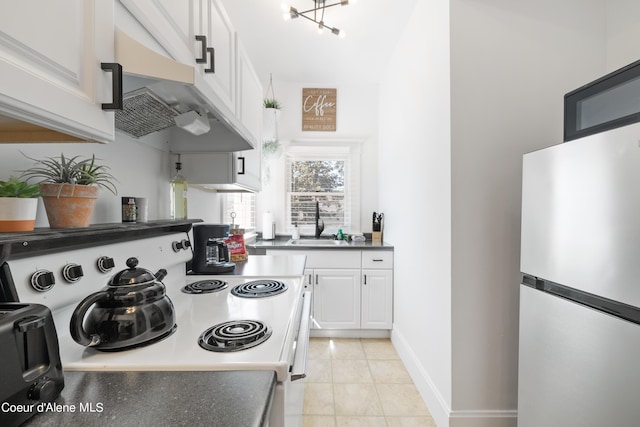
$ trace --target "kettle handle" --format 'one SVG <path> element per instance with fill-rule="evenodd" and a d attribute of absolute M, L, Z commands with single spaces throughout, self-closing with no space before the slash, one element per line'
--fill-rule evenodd
<path fill-rule="evenodd" d="M 80 302 L 73 312 L 70 322 L 70 330 L 72 338 L 78 343 L 85 346 L 94 346 L 100 343 L 102 338 L 97 334 L 90 335 L 83 329 L 83 322 L 85 314 L 92 305 L 101 300 L 110 298 L 110 293 L 106 291 L 101 291 L 90 295 Z"/>

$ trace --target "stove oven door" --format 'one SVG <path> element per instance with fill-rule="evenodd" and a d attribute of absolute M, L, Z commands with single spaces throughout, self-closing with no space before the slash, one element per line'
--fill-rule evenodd
<path fill-rule="evenodd" d="M 300 319 L 300 324 L 295 342 L 292 346 L 292 357 L 290 365 L 290 371 L 289 380 L 282 384 L 284 394 L 286 426 L 302 426 L 302 418 L 304 394 L 304 381 L 299 381 L 306 377 L 307 356 L 309 345 L 309 337 L 311 322 L 312 292 L 305 292 L 303 295 L 303 301 Z"/>

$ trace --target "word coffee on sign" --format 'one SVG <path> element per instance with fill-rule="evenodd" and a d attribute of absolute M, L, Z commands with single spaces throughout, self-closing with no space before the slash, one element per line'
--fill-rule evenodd
<path fill-rule="evenodd" d="M 303 88 L 302 103 L 302 131 L 336 131 L 337 90 L 335 88 L 331 89 L 323 88 Z"/>

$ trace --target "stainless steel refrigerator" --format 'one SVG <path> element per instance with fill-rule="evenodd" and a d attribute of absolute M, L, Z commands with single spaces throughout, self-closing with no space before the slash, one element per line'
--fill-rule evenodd
<path fill-rule="evenodd" d="M 521 266 L 523 277 L 520 291 L 518 427 L 625 427 L 640 426 L 640 122 L 526 154 L 523 159 Z"/>

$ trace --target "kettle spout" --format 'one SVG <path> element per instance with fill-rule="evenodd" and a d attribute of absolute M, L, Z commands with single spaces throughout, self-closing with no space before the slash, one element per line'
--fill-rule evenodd
<path fill-rule="evenodd" d="M 155 277 L 157 281 L 161 281 L 166 277 L 168 273 L 166 269 L 160 269 L 155 275 Z"/>

